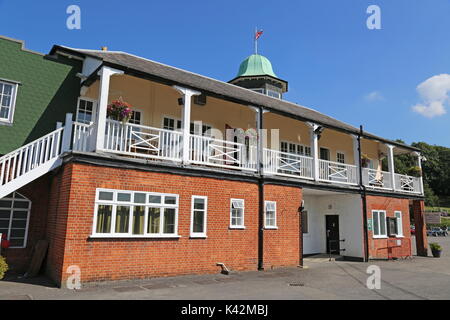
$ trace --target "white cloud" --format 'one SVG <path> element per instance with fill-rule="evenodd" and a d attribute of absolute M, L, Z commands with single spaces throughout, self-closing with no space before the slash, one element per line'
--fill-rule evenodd
<path fill-rule="evenodd" d="M 442 75 L 437 75 L 430 78 L 425 81 L 418 86 L 417 90 L 423 101 L 420 103 L 412 107 L 413 111 L 422 115 L 426 117 L 431 118 L 443 115 L 447 113 L 446 108 L 450 100 L 449 98 L 450 88 L 450 74 L 440 74 Z"/>
<path fill-rule="evenodd" d="M 384 99 L 382 95 L 379 91 L 375 91 L 371 92 L 364 97 L 366 101 L 368 101 L 370 102 L 384 100 Z"/>

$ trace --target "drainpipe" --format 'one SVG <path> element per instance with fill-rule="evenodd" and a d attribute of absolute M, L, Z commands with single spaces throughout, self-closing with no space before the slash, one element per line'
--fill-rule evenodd
<path fill-rule="evenodd" d="M 263 158 L 264 154 L 263 147 L 263 119 L 264 111 L 262 107 L 257 107 L 257 113 L 258 143 L 257 148 L 258 152 L 257 161 L 257 167 L 259 176 L 258 187 L 258 195 L 259 199 L 258 204 L 258 265 L 258 270 L 264 270 L 264 183 L 264 175 Z"/>
<path fill-rule="evenodd" d="M 368 229 L 367 220 L 367 194 L 366 187 L 364 184 L 363 179 L 362 156 L 362 149 L 361 140 L 364 134 L 363 127 L 361 124 L 360 128 L 360 132 L 358 136 L 358 143 L 359 165 L 359 180 L 361 191 L 362 202 L 363 208 L 363 226 L 364 248 L 364 262 L 368 262 L 369 258 L 369 249 L 368 232 L 367 227 Z"/>

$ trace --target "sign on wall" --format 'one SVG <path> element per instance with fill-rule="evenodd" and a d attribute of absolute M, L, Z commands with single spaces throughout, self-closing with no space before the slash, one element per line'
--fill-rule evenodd
<path fill-rule="evenodd" d="M 369 231 L 373 231 L 373 221 L 372 219 L 368 219 L 367 224 L 367 230 Z"/>

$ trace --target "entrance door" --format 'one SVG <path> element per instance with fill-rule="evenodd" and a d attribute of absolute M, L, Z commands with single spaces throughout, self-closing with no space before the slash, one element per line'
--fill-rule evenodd
<path fill-rule="evenodd" d="M 339 223 L 339 216 L 337 215 L 327 215 L 326 218 L 326 245 L 328 255 L 330 252 L 330 247 L 331 249 L 331 253 L 334 254 L 340 254 L 340 250 Z"/>

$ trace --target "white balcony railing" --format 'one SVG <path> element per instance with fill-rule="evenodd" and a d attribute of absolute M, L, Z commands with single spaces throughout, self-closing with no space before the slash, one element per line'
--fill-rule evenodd
<path fill-rule="evenodd" d="M 348 184 L 358 184 L 358 168 L 357 166 L 335 162 L 323 160 L 319 160 L 319 180 L 323 181 L 339 183 Z"/>
<path fill-rule="evenodd" d="M 395 174 L 395 188 L 397 191 L 408 192 L 417 193 L 421 194 L 422 192 L 422 187 L 421 180 L 420 178 L 404 175 L 399 174 Z"/>
<path fill-rule="evenodd" d="M 115 121 L 107 119 L 106 124 L 104 147 L 104 151 L 135 157 L 149 158 L 182 162 L 183 135 L 181 132 Z M 244 144 L 197 135 L 189 135 L 189 161 L 194 164 L 236 169 L 253 172 L 257 170 L 257 147 Z M 263 156 L 264 173 L 310 180 L 314 180 L 314 159 L 311 157 L 268 149 L 264 149 Z M 358 185 L 359 170 L 358 166 L 323 160 L 319 160 L 319 181 L 343 184 Z M 73 136 L 73 151 L 92 151 L 95 128 L 95 124 L 86 124 L 74 123 Z M 378 189 L 393 190 L 392 179 L 392 174 L 385 171 L 363 168 L 363 184 L 367 187 Z M 395 191 L 422 194 L 423 190 L 421 179 L 405 175 L 395 174 Z M 7 171 L 5 164 L 3 164 L 3 170 Z M 52 137 L 56 142 L 60 139 Z"/>
<path fill-rule="evenodd" d="M 368 187 L 376 188 L 381 189 L 392 189 L 392 185 L 391 174 L 392 173 L 379 170 L 364 168 L 363 169 L 363 184 Z"/>
<path fill-rule="evenodd" d="M 146 158 L 164 159 L 174 161 L 181 161 L 182 139 L 182 133 L 174 131 L 127 123 L 122 123 L 117 121 L 107 120 L 106 127 L 104 147 L 105 151 L 127 155 Z"/>
<path fill-rule="evenodd" d="M 203 164 L 220 167 L 253 171 L 256 171 L 257 163 L 257 151 L 256 147 L 234 142 L 216 139 L 210 137 L 195 135 L 190 135 L 190 162 L 196 164 Z"/>
<path fill-rule="evenodd" d="M 296 154 L 282 152 L 274 150 L 266 149 L 264 151 L 264 172 L 270 174 L 297 177 L 308 179 L 313 179 L 313 158 Z"/>

